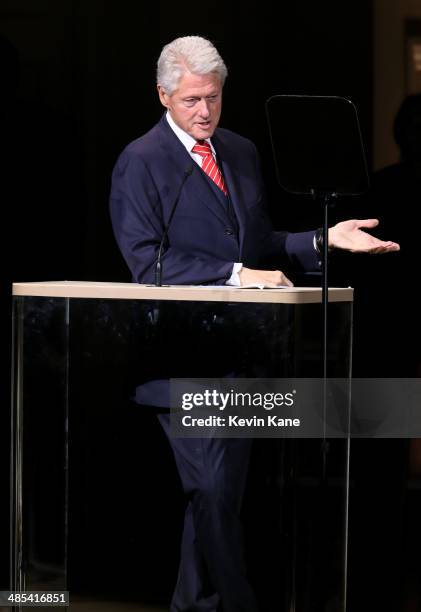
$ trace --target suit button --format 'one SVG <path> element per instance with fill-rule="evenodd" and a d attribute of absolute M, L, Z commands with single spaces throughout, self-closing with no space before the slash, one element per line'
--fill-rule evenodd
<path fill-rule="evenodd" d="M 225 231 L 225 235 L 233 235 L 233 230 L 229 228 L 226 228 Z"/>

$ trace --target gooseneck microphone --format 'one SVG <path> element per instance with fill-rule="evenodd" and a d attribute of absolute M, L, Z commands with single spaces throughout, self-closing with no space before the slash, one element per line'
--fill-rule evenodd
<path fill-rule="evenodd" d="M 160 244 L 158 251 L 156 263 L 155 274 L 155 286 L 162 287 L 162 256 L 163 252 L 164 244 L 167 238 L 168 233 L 173 217 L 181 195 L 182 190 L 187 179 L 191 175 L 194 167 L 193 163 L 185 168 L 183 178 L 181 182 L 180 186 L 169 216 L 168 221 L 164 229 Z"/>

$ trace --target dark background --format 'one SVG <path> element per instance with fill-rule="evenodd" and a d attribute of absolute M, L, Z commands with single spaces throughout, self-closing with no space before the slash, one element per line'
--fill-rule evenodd
<path fill-rule="evenodd" d="M 276 184 L 264 109 L 265 99 L 276 93 L 347 95 L 357 104 L 368 162 L 371 168 L 373 115 L 372 4 L 368 0 L 312 2 L 258 1 L 200 3 L 81 0 L 2 0 L 0 7 L 0 57 L 1 79 L 0 116 L 0 188 L 3 218 L 1 225 L 1 332 L 2 370 L 1 451 L 2 479 L 0 588 L 8 588 L 8 485 L 10 293 L 11 281 L 62 280 L 130 281 L 130 276 L 114 242 L 107 210 L 111 169 L 122 147 L 147 130 L 162 116 L 155 89 L 155 64 L 162 46 L 177 36 L 196 33 L 212 39 L 225 60 L 230 74 L 224 90 L 224 105 L 221 124 L 253 140 L 261 152 L 275 225 L 296 231 L 321 225 L 321 213 L 310 201 L 287 197 Z M 407 493 L 407 448 L 401 443 L 382 441 L 353 442 L 350 539 L 350 591 L 355 610 L 363 610 L 362 592 L 370 610 L 374 602 L 389 601 L 390 581 L 394 582 L 400 601 L 404 602 L 405 568 L 410 552 L 403 544 L 416 535 L 409 517 L 415 512 Z M 358 274 L 366 265 L 364 257 L 352 261 L 346 256 L 337 258 L 331 270 L 336 284 L 354 284 L 363 304 L 372 303 L 369 322 L 356 309 L 356 372 L 367 375 L 363 335 L 358 336 L 358 316 L 362 318 L 360 329 L 373 331 L 377 343 L 385 339 L 385 323 L 395 328 L 399 325 L 399 311 L 385 313 L 382 293 L 369 293 L 370 280 Z M 370 211 L 370 198 L 345 201 L 332 219 L 353 217 Z M 391 355 L 403 350 L 402 343 L 394 347 L 392 338 L 386 347 Z M 412 210 L 411 225 L 415 227 L 420 217 L 416 208 Z M 376 275 L 376 265 L 382 266 L 384 281 L 386 264 L 370 264 L 370 274 Z M 399 609 L 385 605 L 376 609 Z M 395 274 L 400 271 L 394 258 Z M 402 239 L 393 234 L 386 239 Z"/>

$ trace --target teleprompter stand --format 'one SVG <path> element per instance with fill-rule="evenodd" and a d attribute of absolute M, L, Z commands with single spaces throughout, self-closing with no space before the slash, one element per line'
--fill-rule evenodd
<path fill-rule="evenodd" d="M 329 207 L 333 206 L 340 196 L 348 196 L 359 195 L 368 189 L 369 182 L 363 145 L 356 107 L 349 99 L 334 96 L 282 95 L 274 95 L 266 101 L 266 110 L 278 182 L 287 192 L 304 196 L 311 196 L 323 211 L 321 266 L 322 286 L 322 310 L 323 314 L 322 335 L 323 387 L 322 407 L 324 424 L 327 416 L 328 336 L 328 250 Z M 327 456 L 329 449 L 328 440 L 324 437 L 321 443 L 322 463 L 320 485 L 325 488 L 327 482 Z M 348 438 L 347 451 L 349 458 L 350 442 Z M 345 567 L 347 563 L 347 551 L 345 550 Z"/>

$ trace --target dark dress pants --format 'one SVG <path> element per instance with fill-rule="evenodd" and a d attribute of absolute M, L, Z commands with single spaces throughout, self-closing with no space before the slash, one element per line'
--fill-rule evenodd
<path fill-rule="evenodd" d="M 245 486 L 252 439 L 203 439 L 171 438 L 169 431 L 169 414 L 159 414 L 158 418 L 168 438 L 174 454 L 177 467 L 188 502 L 184 523 L 178 579 L 171 605 L 171 612 L 214 612 L 221 609 L 225 612 L 256 612 L 257 606 L 254 593 L 246 577 L 242 530 L 240 511 Z"/>

